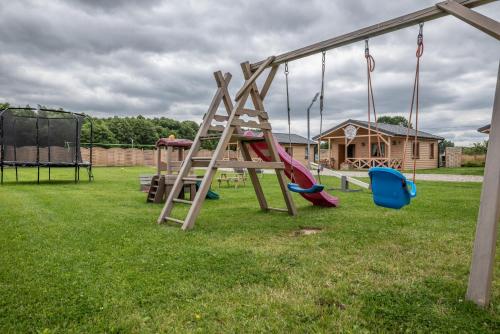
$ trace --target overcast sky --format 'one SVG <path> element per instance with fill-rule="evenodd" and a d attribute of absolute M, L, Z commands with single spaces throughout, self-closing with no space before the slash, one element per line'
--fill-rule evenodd
<path fill-rule="evenodd" d="M 234 74 L 230 89 L 233 94 L 243 84 L 239 64 L 246 60 L 253 62 L 432 5 L 436 1 L 418 0 L 351 0 L 321 1 L 261 0 L 247 1 L 225 0 L 202 1 L 116 0 L 112 1 L 80 0 L 22 1 L 0 1 L 0 100 L 16 105 L 39 104 L 87 113 L 94 116 L 164 116 L 182 120 L 190 119 L 199 122 L 216 88 L 212 73 L 217 70 L 228 71 Z M 421 129 L 464 144 L 487 139 L 475 129 L 490 122 L 500 51 L 499 41 L 452 17 L 447 17 L 424 24 L 425 51 L 421 67 Z M 378 115 L 408 115 L 415 60 L 416 36 L 419 30 L 416 26 L 372 39 L 370 45 L 376 64 L 373 80 Z M 324 129 L 350 118 L 366 120 L 366 78 L 364 58 L 364 43 L 359 43 L 329 51 L 327 55 Z M 292 131 L 306 135 L 305 109 L 321 84 L 321 55 L 316 55 L 290 63 L 290 87 L 292 110 Z M 287 131 L 283 68 L 281 66 L 266 102 L 274 130 L 280 132 Z M 500 21 L 500 1 L 474 9 Z M 319 131 L 318 104 L 313 109 L 312 129 L 314 135 Z"/>

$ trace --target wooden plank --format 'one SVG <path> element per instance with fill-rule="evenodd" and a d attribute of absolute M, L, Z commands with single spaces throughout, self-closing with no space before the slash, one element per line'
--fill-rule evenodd
<path fill-rule="evenodd" d="M 271 130 L 271 127 L 269 123 L 265 121 L 263 121 L 259 123 L 255 121 L 249 120 L 251 121 L 245 121 L 241 119 L 234 119 L 231 125 L 236 126 L 243 127 L 260 129 Z"/>
<path fill-rule="evenodd" d="M 157 147 L 156 151 L 157 165 L 157 173 L 158 177 L 160 175 L 162 170 L 166 170 L 164 169 L 162 169 L 161 153 L 162 148 L 161 147 Z"/>
<path fill-rule="evenodd" d="M 238 114 L 238 116 L 247 115 L 251 117 L 261 117 L 261 118 L 266 120 L 269 118 L 267 112 L 262 111 L 258 110 L 250 109 L 242 109 Z"/>
<path fill-rule="evenodd" d="M 267 78 L 261 90 L 260 95 L 261 100 L 264 100 L 266 96 L 274 78 L 276 74 L 279 67 L 279 65 L 274 65 L 276 66 L 272 66 Z"/>
<path fill-rule="evenodd" d="M 212 131 L 223 132 L 225 128 L 223 125 L 210 125 L 208 128 L 209 131 Z"/>
<path fill-rule="evenodd" d="M 218 160 L 215 165 L 216 168 L 237 168 L 260 169 L 284 169 L 285 167 L 283 162 L 277 162 L 255 161 L 249 161 L 227 160 Z"/>
<path fill-rule="evenodd" d="M 258 141 L 263 141 L 266 140 L 262 137 L 258 136 L 250 137 L 246 136 L 243 134 L 235 134 L 231 137 L 231 141 L 247 142 Z"/>
<path fill-rule="evenodd" d="M 280 212 L 288 212 L 288 209 L 278 208 L 268 207 L 267 210 L 275 211 Z"/>
<path fill-rule="evenodd" d="M 500 61 L 499 66 L 490 133 L 484 176 L 477 226 L 466 298 L 481 306 L 488 306 L 491 295 L 491 289 L 495 259 L 498 224 L 500 217 Z"/>
<path fill-rule="evenodd" d="M 191 201 L 182 199 L 174 198 L 173 201 L 177 203 L 192 205 L 193 202 Z"/>
<path fill-rule="evenodd" d="M 272 56 L 266 59 L 260 66 L 256 68 L 252 75 L 247 77 L 245 82 L 242 88 L 237 92 L 235 100 L 238 101 L 249 88 L 250 87 L 254 84 L 256 80 L 269 64 L 273 62 L 275 58 L 276 57 Z"/>
<path fill-rule="evenodd" d="M 293 199 L 289 191 L 287 186 L 287 182 L 284 170 L 278 169 L 275 170 L 279 185 L 283 195 L 285 203 L 288 209 L 288 213 L 293 216 L 297 215 L 297 210 L 294 203 Z M 271 159 L 276 162 L 280 162 L 281 161 L 277 151 L 276 142 L 272 134 L 271 129 L 267 130 L 263 130 L 263 136 L 266 142 Z M 250 91 L 250 95 L 255 108 L 258 110 L 266 111 L 256 84 L 255 81 L 251 87 Z M 251 74 L 250 66 L 251 65 L 247 62 L 241 64 L 241 66 L 245 79 L 249 78 Z M 264 120 L 259 118 L 260 122 Z"/>
<path fill-rule="evenodd" d="M 222 160 L 226 148 L 229 143 L 233 132 L 238 129 L 232 126 L 226 126 L 223 132 L 209 164 L 200 186 L 193 201 L 194 202 L 189 211 L 185 221 L 182 227 L 183 230 L 191 229 L 194 225 L 196 219 L 201 209 L 202 204 L 207 194 L 211 184 L 211 182 L 217 170 L 216 161 Z M 249 94 L 247 89 L 232 109 L 230 113 L 229 112 L 228 124 L 231 124 L 236 117 L 237 112 L 244 108 L 246 102 Z M 225 96 L 228 96 L 225 89 L 221 89 L 222 94 L 221 99 L 225 101 L 226 108 L 228 105 Z M 227 85 L 223 85 L 223 87 L 227 87 Z"/>
<path fill-rule="evenodd" d="M 261 210 L 266 210 L 268 206 L 260 181 L 255 169 L 247 169 Z M 253 161 L 247 145 L 242 140 L 249 141 L 249 138 L 241 134 L 242 130 L 238 127 L 235 127 L 233 135 L 231 137 L 231 141 L 235 141 L 240 144 L 241 148 L 241 153 L 244 160 L 249 161 Z M 230 95 L 226 89 L 223 93 L 223 101 L 225 105 L 228 115 L 230 115 L 233 108 L 233 104 Z M 268 118 L 267 113 L 260 111 L 255 111 L 258 117 L 259 116 Z M 240 116 L 243 112 L 245 110 L 243 105 L 243 108 L 235 111 L 236 116 Z M 249 115 L 249 112 L 254 112 L 253 110 L 251 111 L 247 110 L 247 115 Z M 258 138 L 254 138 L 253 140 Z"/>
<path fill-rule="evenodd" d="M 169 221 L 171 221 L 179 224 L 183 224 L 185 222 L 181 220 L 176 218 L 166 216 L 164 220 Z"/>
<path fill-rule="evenodd" d="M 452 0 L 437 4 L 436 6 L 450 14 L 469 24 L 491 36 L 499 40 L 500 38 L 500 22 L 497 21 L 486 16 L 476 12 Z"/>
<path fill-rule="evenodd" d="M 249 176 L 253 186 L 261 210 L 265 210 L 269 207 L 264 193 L 258 176 L 255 169 L 248 169 Z M 241 142 L 241 153 L 243 158 L 247 161 L 253 161 L 249 150 L 247 144 Z"/>
<path fill-rule="evenodd" d="M 193 160 L 191 164 L 193 166 L 191 167 L 205 168 L 209 166 L 210 162 L 210 160 Z"/>
<path fill-rule="evenodd" d="M 229 115 L 233 108 L 232 100 L 229 94 L 227 85 L 222 85 L 222 92 L 223 96 L 222 100 L 226 110 L 229 117 Z M 219 82 L 219 80 L 222 84 L 224 82 L 224 78 L 222 77 L 222 73 L 219 72 L 216 76 L 216 81 Z"/>
<path fill-rule="evenodd" d="M 432 6 L 421 10 L 379 23 L 339 36 L 326 40 L 312 44 L 308 46 L 278 55 L 268 66 L 273 66 L 292 61 L 325 51 L 347 45 L 377 36 L 388 33 L 421 23 L 439 18 L 449 14 L 436 6 Z M 497 0 L 460 0 L 458 3 L 468 8 L 472 8 L 492 2 Z M 252 64 L 249 70 L 254 71 L 267 61 L 267 59 Z"/>
<path fill-rule="evenodd" d="M 226 122 L 228 120 L 228 116 L 220 115 L 216 115 L 218 114 L 214 115 L 214 120 L 216 120 L 218 122 Z"/>
<path fill-rule="evenodd" d="M 156 222 L 160 225 L 171 212 L 174 204 L 173 199 L 178 197 L 183 188 L 183 183 L 182 178 L 188 175 L 193 164 L 192 159 L 201 146 L 201 142 L 200 138 L 206 135 L 207 132 L 213 118 L 221 102 L 224 92 L 232 77 L 230 73 L 226 73 L 222 81 L 217 79 L 220 78 L 221 72 L 219 71 L 214 73 L 214 74 L 218 87 L 211 102 L 202 124 L 200 127 L 186 158 L 186 163 L 183 164 L 174 184 L 168 196 L 164 206 Z"/>

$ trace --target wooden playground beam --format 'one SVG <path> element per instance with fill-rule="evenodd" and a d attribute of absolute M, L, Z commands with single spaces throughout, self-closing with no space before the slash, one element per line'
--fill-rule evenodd
<path fill-rule="evenodd" d="M 270 63 L 266 66 L 274 66 L 309 56 L 318 53 L 350 44 L 398 30 L 424 22 L 436 19 L 450 14 L 446 11 L 438 7 L 443 6 L 448 2 L 446 1 L 424 9 L 367 27 L 336 37 L 279 55 Z M 460 0 L 455 3 L 468 8 L 473 8 L 498 0 Z M 250 65 L 252 71 L 256 70 L 269 59 L 266 59 Z"/>
<path fill-rule="evenodd" d="M 450 0 L 443 3 L 436 4 L 439 8 L 482 31 L 491 36 L 497 39 L 500 39 L 500 22 L 497 21 L 486 16 L 476 12 L 452 0 Z"/>
<path fill-rule="evenodd" d="M 491 290 L 495 260 L 498 223 L 500 216 L 500 61 L 499 64 L 490 133 L 489 142 L 484 174 L 479 213 L 477 223 L 470 273 L 466 298 L 483 307 L 488 306 L 491 295 Z"/>

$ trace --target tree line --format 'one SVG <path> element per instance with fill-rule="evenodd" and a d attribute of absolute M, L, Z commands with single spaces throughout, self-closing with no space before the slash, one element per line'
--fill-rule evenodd
<path fill-rule="evenodd" d="M 165 138 L 171 135 L 180 138 L 193 140 L 199 128 L 199 124 L 193 121 L 179 121 L 169 118 L 164 117 L 154 118 L 147 118 L 140 115 L 135 117 L 115 117 L 101 118 L 91 117 L 93 129 L 92 133 L 94 146 L 110 147 L 149 147 L 155 144 L 159 138 Z M 382 123 L 398 125 L 413 128 L 412 124 L 403 116 L 380 116 L 377 122 Z M 470 147 L 464 149 L 464 154 L 485 154 L 487 150 L 487 142 L 475 143 Z M 86 121 L 82 126 L 81 138 L 82 146 L 89 146 L 91 139 L 90 132 L 90 122 Z M 453 147 L 454 143 L 448 140 L 445 140 L 439 143 L 439 150 L 442 154 L 446 147 Z M 203 148 L 210 149 L 214 149 L 218 141 L 203 141 Z M 0 110 L 8 107 L 9 103 L 0 103 Z"/>
<path fill-rule="evenodd" d="M 156 118 L 148 118 L 140 115 L 136 117 L 120 117 L 116 116 L 107 118 L 92 118 L 92 130 L 93 144 L 96 146 L 108 146 L 141 147 L 154 145 L 159 138 L 164 138 L 173 135 L 177 138 L 190 139 L 194 139 L 199 127 L 198 123 L 191 121 L 179 121 L 164 117 Z M 82 127 L 81 140 L 83 144 L 90 143 L 91 126 L 90 122 L 85 122 Z"/>

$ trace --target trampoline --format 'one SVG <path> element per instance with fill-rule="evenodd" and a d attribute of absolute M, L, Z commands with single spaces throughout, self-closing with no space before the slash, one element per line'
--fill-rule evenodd
<path fill-rule="evenodd" d="M 92 120 L 87 116 L 83 114 L 59 110 L 27 107 L 23 108 L 14 108 L 10 107 L 0 111 L 0 183 L 3 184 L 4 178 L 4 168 L 9 167 L 15 168 L 16 182 L 19 182 L 18 167 L 37 167 L 37 183 L 40 183 L 40 168 L 48 168 L 49 181 L 51 177 L 51 168 L 74 168 L 74 181 L 78 182 L 80 178 L 80 168 L 86 168 L 89 182 L 93 180 L 92 167 L 92 147 L 93 131 Z M 82 125 L 87 119 L 90 123 L 89 161 L 82 161 L 80 142 Z"/>

